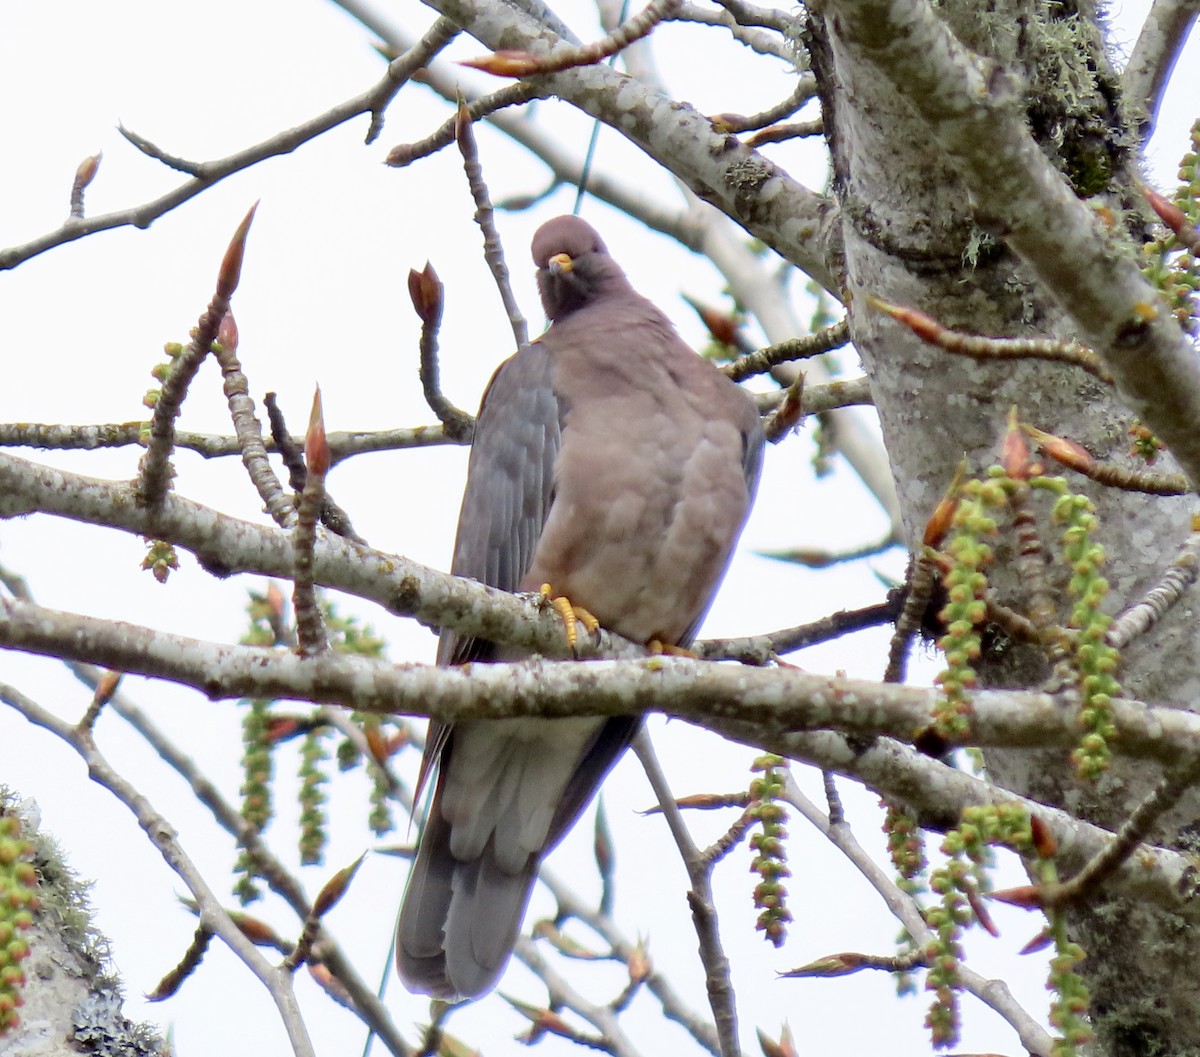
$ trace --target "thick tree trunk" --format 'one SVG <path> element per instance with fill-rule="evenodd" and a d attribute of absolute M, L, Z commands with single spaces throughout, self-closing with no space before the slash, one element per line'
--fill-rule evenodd
<path fill-rule="evenodd" d="M 965 451 L 976 474 L 992 463 L 1010 406 L 1018 406 L 1022 420 L 1073 439 L 1102 459 L 1129 464 L 1127 432 L 1134 418 L 1111 390 L 1078 369 L 1041 362 L 983 362 L 954 357 L 913 338 L 868 303 L 869 296 L 921 309 L 951 328 L 991 336 L 1075 336 L 1068 316 L 1044 294 L 1026 266 L 977 218 L 970 195 L 950 160 L 939 163 L 928 130 L 905 98 L 844 41 L 836 12 L 813 20 L 811 45 L 841 205 L 852 335 L 870 373 L 910 540 L 916 541 Z M 1132 199 L 1133 131 L 1119 114 L 1115 76 L 1108 64 L 1095 11 L 1089 7 L 1012 0 L 995 4 L 949 3 L 938 9 L 961 41 L 1025 82 L 1023 94 L 1030 130 L 1079 194 L 1123 214 Z M 1071 915 L 1076 936 L 1088 954 L 1083 970 L 1093 997 L 1099 1052 L 1117 1057 L 1200 1052 L 1200 990 L 1193 967 L 1200 954 L 1200 938 L 1187 921 L 1116 898 L 1099 900 Z M 1189 531 L 1190 500 L 1165 500 L 1095 488 L 1076 478 L 1071 486 L 1090 493 L 1100 513 L 1114 609 L 1134 601 L 1155 583 Z M 1147 765 L 1117 766 L 1096 785 L 1082 786 L 1061 754 L 1008 752 L 988 756 L 992 779 L 1036 800 L 1062 806 L 1108 828 L 1118 827 L 1159 776 Z M 1183 604 L 1125 656 L 1120 678 L 1128 694 L 1162 703 L 1195 701 L 1197 634 L 1191 605 Z M 1011 648 L 982 658 L 981 675 L 992 686 L 1037 686 L 1049 672 L 1044 656 L 1032 648 Z M 995 571 L 1007 603 L 1021 610 L 1024 590 L 1000 549 Z M 1186 848 L 1187 826 L 1200 812 L 1185 805 L 1158 840 Z M 1066 583 L 1067 570 L 1047 569 L 1057 588 Z"/>

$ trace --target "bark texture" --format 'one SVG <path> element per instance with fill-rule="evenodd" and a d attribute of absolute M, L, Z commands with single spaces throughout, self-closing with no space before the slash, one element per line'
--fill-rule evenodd
<path fill-rule="evenodd" d="M 1135 418 L 1114 392 L 1076 368 L 1034 361 L 999 363 L 956 358 L 915 339 L 869 305 L 868 296 L 918 308 L 951 328 L 988 336 L 1076 338 L 1077 327 L 990 224 L 951 153 L 942 154 L 912 104 L 914 93 L 931 91 L 928 85 L 894 85 L 868 59 L 872 43 L 843 16 L 843 5 L 832 4 L 811 22 L 810 45 L 821 93 L 841 212 L 852 335 L 870 374 L 910 541 L 916 541 L 965 451 L 975 474 L 993 462 L 1010 406 L 1040 428 L 1077 440 L 1100 459 L 1133 466 L 1127 433 Z M 1111 252 L 1131 258 L 1143 224 L 1135 210 L 1136 137 L 1125 116 L 1094 6 L 1015 0 L 991 4 L 946 3 L 938 11 L 986 77 L 1004 76 L 1016 82 L 1018 103 L 1039 146 L 1079 197 L 1122 218 Z M 1117 897 L 1102 898 L 1073 913 L 1073 929 L 1088 955 L 1082 969 L 1091 990 L 1100 1052 L 1115 1057 L 1200 1053 L 1200 992 L 1192 966 L 1200 952 L 1192 920 Z M 1189 532 L 1190 499 L 1163 500 L 1092 487 L 1108 558 L 1112 609 L 1139 598 L 1156 580 Z M 1116 765 L 1096 786 L 1081 785 L 1062 753 L 1007 750 L 988 753 L 989 773 L 998 783 L 1109 828 L 1117 828 L 1160 776 L 1158 767 L 1144 763 Z M 1184 704 L 1197 698 L 1195 607 L 1186 601 L 1127 654 L 1119 677 L 1127 692 L 1154 703 Z M 1050 673 L 1040 649 L 1010 647 L 985 656 L 979 668 L 987 685 L 1037 687 Z M 1197 804 L 1185 801 L 1157 837 L 1180 849 L 1193 847 Z M 1027 585 L 1006 569 L 1013 555 L 999 549 L 995 571 L 1008 604 L 1024 610 Z M 1046 567 L 1060 599 L 1069 572 Z"/>

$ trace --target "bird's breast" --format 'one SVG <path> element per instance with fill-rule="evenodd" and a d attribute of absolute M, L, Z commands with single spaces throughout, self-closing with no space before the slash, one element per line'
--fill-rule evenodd
<path fill-rule="evenodd" d="M 726 414 L 710 414 L 674 386 L 623 385 L 618 378 L 606 396 L 575 402 L 565 421 L 555 471 L 555 498 L 522 589 L 535 590 L 544 582 L 596 615 L 603 625 L 636 641 L 679 642 L 703 614 L 724 570 L 749 506 L 741 432 Z"/>

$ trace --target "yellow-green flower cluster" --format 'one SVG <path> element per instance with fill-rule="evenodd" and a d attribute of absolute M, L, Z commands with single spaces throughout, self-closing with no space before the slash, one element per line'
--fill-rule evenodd
<path fill-rule="evenodd" d="M 945 655 L 947 668 L 936 679 L 942 690 L 935 712 L 935 732 L 953 744 L 968 734 L 970 712 L 967 692 L 976 685 L 977 677 L 973 665 L 981 653 L 979 629 L 986 616 L 987 577 L 984 570 L 992 563 L 993 555 L 988 539 L 996 535 L 997 525 L 988 511 L 1007 502 L 1003 479 L 991 478 L 983 481 L 971 480 L 963 484 L 945 551 L 950 563 L 944 577 L 944 584 L 949 600 L 938 616 L 947 628 L 938 645 Z"/>
<path fill-rule="evenodd" d="M 12 813 L 0 813 L 0 1036 L 19 1024 L 18 1009 L 22 1003 L 22 992 L 26 979 L 21 963 L 30 953 L 29 943 L 23 935 L 33 924 L 33 913 L 37 906 L 38 872 L 32 861 L 33 844 L 21 836 L 19 819 Z"/>
<path fill-rule="evenodd" d="M 786 808 L 777 799 L 784 789 L 783 758 L 768 753 L 756 759 L 752 765 L 752 770 L 762 775 L 752 781 L 749 792 L 752 802 L 749 812 L 762 828 L 750 837 L 749 845 L 756 853 L 750 868 L 762 878 L 754 890 L 755 905 L 761 910 L 755 927 L 776 947 L 781 946 L 786 937 L 786 927 L 793 918 L 786 906 L 787 890 L 781 880 L 792 875 L 786 864 Z"/>

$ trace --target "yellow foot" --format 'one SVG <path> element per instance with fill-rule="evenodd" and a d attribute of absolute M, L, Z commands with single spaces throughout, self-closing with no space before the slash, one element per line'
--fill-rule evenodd
<path fill-rule="evenodd" d="M 691 659 L 698 659 L 698 654 L 687 648 L 666 643 L 658 639 L 651 639 L 646 645 L 652 654 L 683 657 Z"/>
<path fill-rule="evenodd" d="M 569 647 L 574 651 L 578 640 L 578 625 L 582 624 L 590 634 L 596 634 L 601 626 L 599 621 L 592 613 L 581 607 L 575 606 L 566 596 L 555 596 L 550 584 L 546 583 L 541 586 L 540 593 L 544 601 L 551 605 L 562 621 Z"/>

